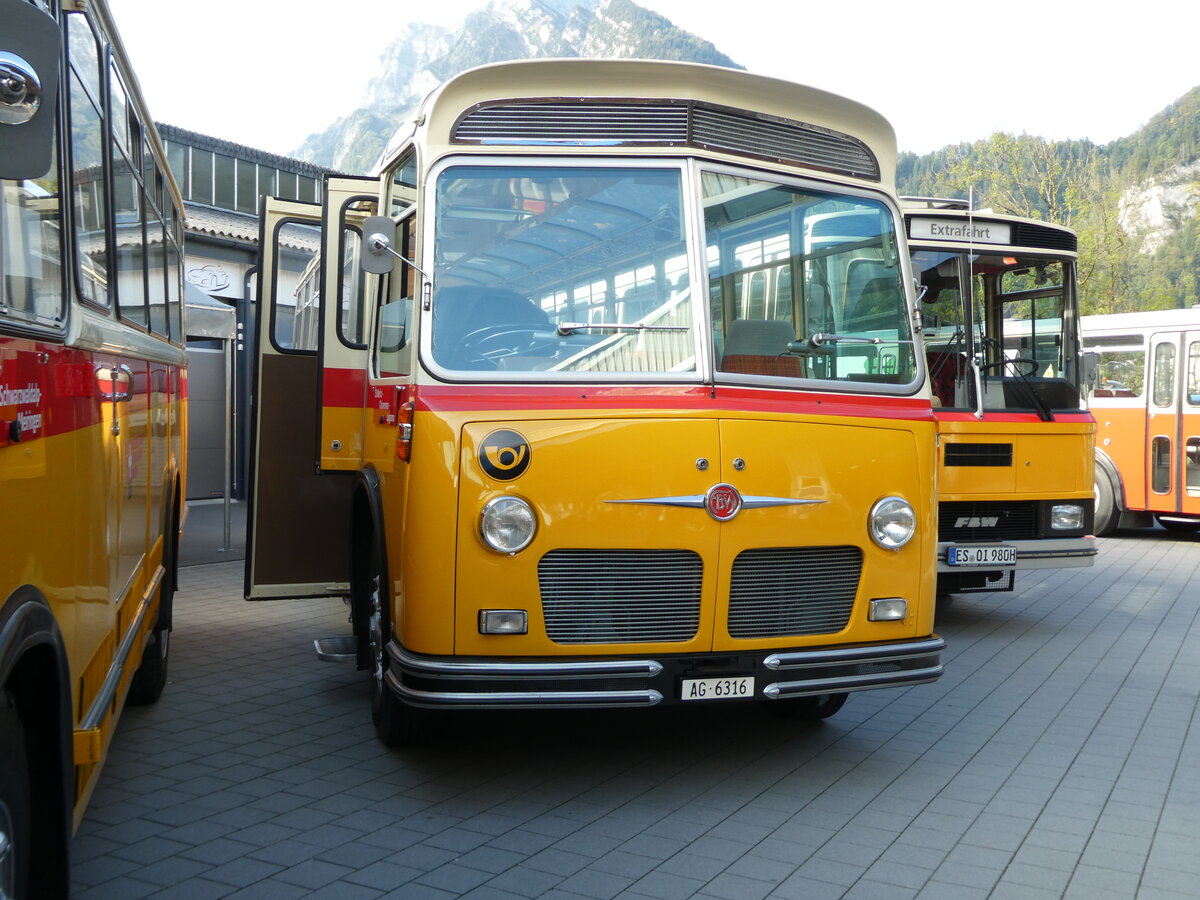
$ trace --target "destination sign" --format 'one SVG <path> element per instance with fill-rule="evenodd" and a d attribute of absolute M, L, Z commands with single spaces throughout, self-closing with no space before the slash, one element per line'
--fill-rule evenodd
<path fill-rule="evenodd" d="M 910 237 L 916 239 L 999 244 L 1011 244 L 1011 226 L 1003 223 L 965 219 L 953 219 L 913 217 L 910 221 Z"/>

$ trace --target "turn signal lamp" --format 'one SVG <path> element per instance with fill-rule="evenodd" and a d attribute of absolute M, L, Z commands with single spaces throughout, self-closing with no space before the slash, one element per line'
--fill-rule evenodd
<path fill-rule="evenodd" d="M 408 462 L 411 457 L 412 438 L 415 403 L 410 399 L 399 406 L 398 415 L 399 432 L 397 436 L 396 450 L 397 456 L 401 461 Z"/>

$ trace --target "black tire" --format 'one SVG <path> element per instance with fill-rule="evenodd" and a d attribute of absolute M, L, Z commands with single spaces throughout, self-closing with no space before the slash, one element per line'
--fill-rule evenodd
<path fill-rule="evenodd" d="M 1098 461 L 1094 465 L 1095 491 L 1094 533 L 1097 537 L 1111 535 L 1116 530 L 1119 519 L 1119 510 L 1116 504 L 1114 487 L 1106 469 Z"/>
<path fill-rule="evenodd" d="M 409 746 L 423 743 L 429 737 L 431 712 L 405 704 L 392 690 L 385 678 L 390 665 L 386 647 L 391 638 L 390 617 L 385 595 L 383 568 L 377 543 L 372 539 L 372 548 L 369 555 L 369 566 L 363 585 L 368 592 L 365 607 L 367 613 L 366 632 L 368 641 L 371 683 L 371 704 L 372 720 L 378 737 L 386 746 Z"/>
<path fill-rule="evenodd" d="M 30 896 L 28 883 L 31 861 L 31 807 L 29 766 L 23 725 L 8 691 L 0 691 L 0 846 L 0 896 L 10 896 L 19 900 Z"/>
<path fill-rule="evenodd" d="M 1166 530 L 1171 532 L 1180 534 L 1193 533 L 1200 529 L 1200 521 L 1195 521 L 1180 519 L 1171 519 L 1156 515 L 1155 517 L 1156 522 Z"/>
<path fill-rule="evenodd" d="M 148 705 L 158 701 L 167 683 L 170 639 L 170 629 L 160 628 L 154 631 L 150 640 L 145 646 L 141 663 L 132 679 L 127 701 L 129 705 Z"/>
<path fill-rule="evenodd" d="M 775 717 L 796 721 L 818 721 L 832 716 L 840 710 L 848 698 L 848 692 L 826 694 L 789 699 L 764 701 L 765 708 Z"/>

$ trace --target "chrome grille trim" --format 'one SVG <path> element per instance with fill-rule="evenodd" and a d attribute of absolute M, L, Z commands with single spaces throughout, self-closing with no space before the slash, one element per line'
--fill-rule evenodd
<path fill-rule="evenodd" d="M 876 181 L 880 179 L 880 165 L 866 144 L 851 135 L 801 121 L 693 101 L 573 100 L 549 99 L 481 103 L 464 113 L 451 129 L 451 142 L 465 144 L 532 146 L 614 146 L 631 145 L 662 146 L 694 146 L 749 157 L 790 163 Z"/>
<path fill-rule="evenodd" d="M 621 550 L 558 549 L 548 552 L 537 563 L 544 622 L 548 638 L 558 644 L 584 644 L 688 641 L 696 635 L 699 623 L 703 567 L 700 555 L 688 550 Z"/>
<path fill-rule="evenodd" d="M 729 635 L 735 638 L 759 638 L 835 633 L 847 627 L 857 593 L 863 558 L 861 549 L 853 546 L 836 547 L 768 548 L 746 550 L 739 553 L 732 566 L 729 606 Z"/>

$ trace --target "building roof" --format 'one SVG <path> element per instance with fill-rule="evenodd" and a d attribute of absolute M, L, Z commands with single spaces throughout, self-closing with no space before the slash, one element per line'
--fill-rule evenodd
<path fill-rule="evenodd" d="M 161 137 L 165 140 L 273 167 L 283 171 L 318 179 L 325 174 L 342 174 L 334 170 L 305 161 L 279 155 L 230 141 L 194 132 L 164 123 L 156 123 Z"/>

